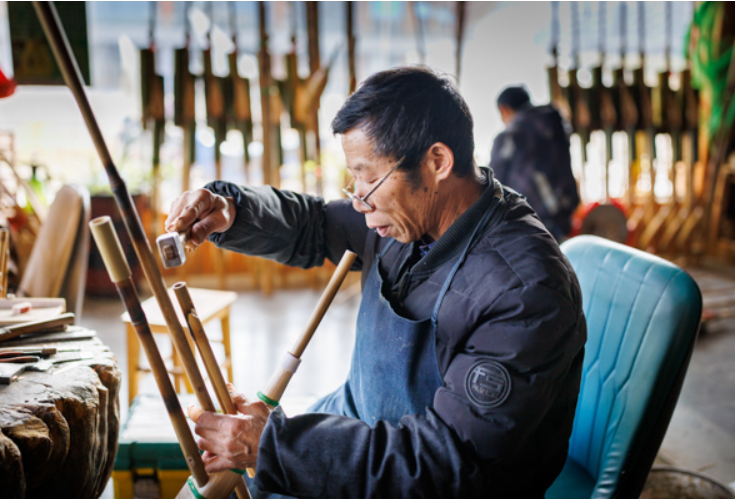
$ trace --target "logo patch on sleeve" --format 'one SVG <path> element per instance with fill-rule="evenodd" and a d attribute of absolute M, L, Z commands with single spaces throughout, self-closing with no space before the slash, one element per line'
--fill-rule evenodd
<path fill-rule="evenodd" d="M 511 381 L 510 376 L 506 368 L 500 362 L 489 360 L 483 360 L 474 364 L 467 374 L 465 384 L 466 393 L 470 400 L 476 405 L 482 408 L 493 408 L 502 404 L 508 397 L 511 391 Z"/>

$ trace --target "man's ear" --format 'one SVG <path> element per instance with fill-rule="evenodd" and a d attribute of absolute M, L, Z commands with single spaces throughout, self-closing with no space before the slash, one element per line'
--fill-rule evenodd
<path fill-rule="evenodd" d="M 428 163 L 437 181 L 444 180 L 450 176 L 453 170 L 454 164 L 454 155 L 452 150 L 445 144 L 441 142 L 436 142 L 427 150 L 427 157 Z"/>

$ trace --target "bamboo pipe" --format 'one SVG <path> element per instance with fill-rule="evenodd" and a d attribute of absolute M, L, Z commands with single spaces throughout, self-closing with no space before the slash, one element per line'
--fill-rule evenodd
<path fill-rule="evenodd" d="M 339 289 L 357 255 L 349 250 L 344 254 L 321 297 L 305 329 L 299 337 L 291 350 L 287 352 L 279 368 L 274 373 L 265 388 L 258 393 L 258 397 L 272 408 L 278 406 L 281 398 L 292 376 L 295 372 L 301 360 L 300 358 Z"/>
<path fill-rule="evenodd" d="M 77 63 L 71 51 L 69 43 L 52 2 L 33 1 L 33 4 L 62 74 L 77 102 L 99 156 L 108 176 L 112 191 L 149 285 L 158 303 L 170 332 L 173 343 L 181 358 L 185 371 L 202 409 L 214 408 L 193 354 L 169 296 L 159 268 L 143 229 L 141 221 L 124 181 L 121 177 L 112 159 L 86 95 Z"/>
<path fill-rule="evenodd" d="M 199 484 L 206 484 L 208 480 L 196 443 L 189 428 L 165 366 L 152 334 L 134 285 L 129 267 L 126 261 L 120 244 L 109 216 L 103 216 L 90 221 L 89 225 L 93 236 L 109 274 L 130 316 L 131 323 L 134 327 L 142 345 L 154 376 L 189 469 Z"/>
<path fill-rule="evenodd" d="M 174 284 L 173 289 L 176 295 L 189 328 L 190 333 L 199 352 L 221 408 L 225 414 L 233 415 L 237 414 L 237 410 L 219 366 L 203 326 L 194 306 L 189 290 L 184 282 Z M 255 471 L 249 468 L 247 471 L 250 477 L 254 477 Z M 240 496 L 241 491 L 237 490 Z"/>
<path fill-rule="evenodd" d="M 455 57 L 456 61 L 456 76 L 457 86 L 459 86 L 460 73 L 461 67 L 461 61 L 463 41 L 464 37 L 466 12 L 466 6 L 464 1 L 458 1 L 456 6 L 457 18 L 456 40 L 457 40 Z"/>
<path fill-rule="evenodd" d="M 348 1 L 346 4 L 347 15 L 346 24 L 348 48 L 348 62 L 349 84 L 349 95 L 355 92 L 357 83 L 356 82 L 355 52 L 356 40 L 354 33 L 354 5 L 352 1 Z"/>
<path fill-rule="evenodd" d="M 266 16 L 266 5 L 262 2 L 258 4 L 259 18 L 260 48 L 258 56 L 259 66 L 259 79 L 261 102 L 261 117 L 263 136 L 263 143 L 264 147 L 261 162 L 263 174 L 263 183 L 275 186 L 279 185 L 274 180 L 272 161 L 273 146 L 271 99 L 270 93 L 272 84 L 271 79 L 271 69 L 270 56 L 268 50 L 268 40 Z"/>

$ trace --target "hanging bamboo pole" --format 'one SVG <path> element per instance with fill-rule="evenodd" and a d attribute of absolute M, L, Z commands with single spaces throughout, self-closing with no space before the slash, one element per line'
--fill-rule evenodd
<path fill-rule="evenodd" d="M 314 75 L 321 67 L 319 37 L 319 2 L 315 1 L 306 1 L 306 5 L 308 46 L 310 77 Z M 314 159 L 316 163 L 315 175 L 317 196 L 323 196 L 323 176 L 321 158 L 321 149 L 318 111 L 319 105 L 318 100 L 309 119 L 311 123 L 307 124 L 307 128 L 311 129 L 314 135 Z"/>
<path fill-rule="evenodd" d="M 349 94 L 355 93 L 357 81 L 356 76 L 355 53 L 356 39 L 354 35 L 354 3 L 351 1 L 347 1 L 346 6 L 347 21 L 346 23 L 348 47 L 348 61 L 349 83 Z"/>
<path fill-rule="evenodd" d="M 266 5 L 262 2 L 258 3 L 259 20 L 260 42 L 260 49 L 258 58 L 259 62 L 259 80 L 261 100 L 261 114 L 263 150 L 261 159 L 263 176 L 263 184 L 276 186 L 273 176 L 272 160 L 273 144 L 271 122 L 272 115 L 271 104 L 271 70 L 270 55 L 268 51 L 268 41 L 266 13 Z"/>
<path fill-rule="evenodd" d="M 457 84 L 459 86 L 461 65 L 461 59 L 466 17 L 466 6 L 464 1 L 458 1 L 456 6 L 457 12 L 457 23 L 456 38 L 457 42 L 456 47 L 456 76 Z"/>

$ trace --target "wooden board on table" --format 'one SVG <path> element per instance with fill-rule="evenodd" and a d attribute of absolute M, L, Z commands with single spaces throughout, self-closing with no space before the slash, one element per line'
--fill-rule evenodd
<path fill-rule="evenodd" d="M 56 317 L 66 312 L 66 301 L 62 298 L 17 298 L 13 299 L 0 299 L 0 326 L 4 326 L 14 324 L 39 321 Z M 31 310 L 25 313 L 13 315 L 13 306 L 28 301 L 31 305 Z"/>

